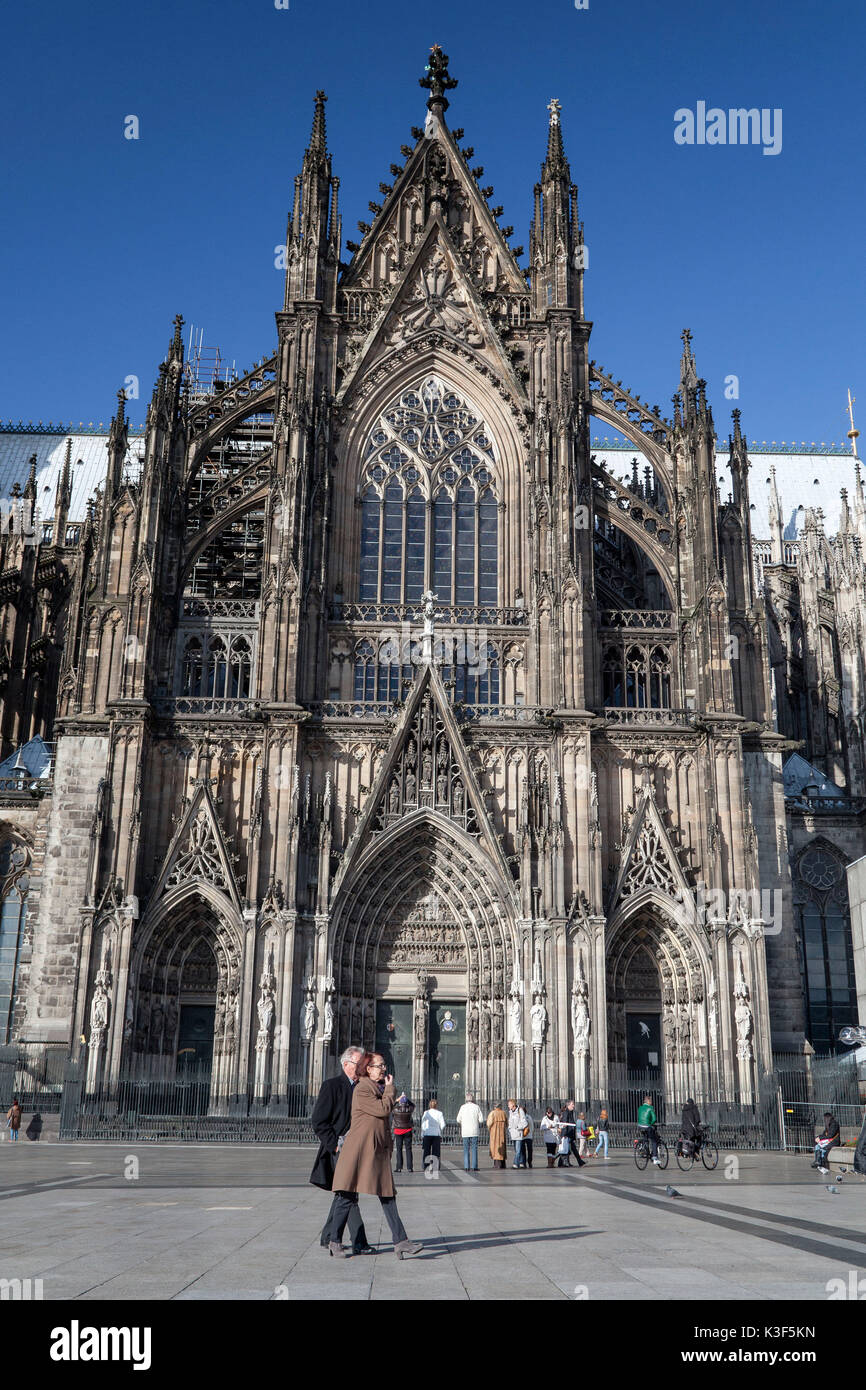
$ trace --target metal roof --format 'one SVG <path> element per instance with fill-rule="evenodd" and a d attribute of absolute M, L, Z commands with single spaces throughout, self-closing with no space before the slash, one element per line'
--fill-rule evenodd
<path fill-rule="evenodd" d="M 759 452 L 750 450 L 749 491 L 753 540 L 770 540 L 769 510 L 771 467 L 776 469 L 776 485 L 782 509 L 784 539 L 797 540 L 803 528 L 806 507 L 823 510 L 825 533 L 831 537 L 837 533 L 841 512 L 841 488 L 848 489 L 849 499 L 853 499 L 855 483 L 855 460 L 849 451 L 841 452 L 836 453 Z M 637 456 L 641 473 L 646 460 L 632 445 L 612 446 L 604 442 L 605 447 L 593 449 L 597 463 L 618 479 L 631 480 L 631 459 Z M 725 502 L 731 490 L 729 455 L 727 450 L 716 453 L 716 473 L 720 497 Z"/>
<path fill-rule="evenodd" d="M 17 482 L 22 489 L 29 478 L 31 456 L 36 455 L 36 500 L 42 520 L 53 518 L 56 492 L 66 456 L 67 440 L 71 439 L 72 496 L 69 515 L 69 522 L 84 522 L 87 502 L 104 483 L 107 469 L 107 431 L 102 434 L 82 434 L 60 435 L 55 433 L 9 432 L 0 433 L 0 506 L 9 507 L 13 485 Z M 144 448 L 143 437 L 132 436 L 129 440 L 127 473 L 132 477 L 139 477 Z"/>
<path fill-rule="evenodd" d="M 820 452 L 750 451 L 749 483 L 753 539 L 760 541 L 770 539 L 768 507 L 770 467 L 776 468 L 776 483 L 782 506 L 785 539 L 796 539 L 803 527 L 805 507 L 823 509 L 826 533 L 832 537 L 838 528 L 841 511 L 840 490 L 845 487 L 852 497 L 855 483 L 854 460 L 849 452 L 828 453 Z M 28 478 L 30 456 L 37 454 L 37 501 L 43 521 L 53 517 L 55 495 L 66 454 L 67 439 L 72 439 L 73 490 L 69 522 L 81 522 L 85 519 L 87 502 L 104 483 L 107 465 L 106 446 L 109 432 L 64 434 L 0 430 L 0 507 L 9 505 L 12 487 L 17 482 L 23 488 Z M 606 440 L 592 442 L 597 463 L 619 479 L 631 480 L 631 459 L 637 456 L 641 470 L 647 461 L 631 443 L 612 443 Z M 144 449 L 143 434 L 130 434 L 126 470 L 129 478 L 139 478 Z M 727 498 L 731 485 L 727 450 L 716 452 L 717 478 L 722 501 Z"/>

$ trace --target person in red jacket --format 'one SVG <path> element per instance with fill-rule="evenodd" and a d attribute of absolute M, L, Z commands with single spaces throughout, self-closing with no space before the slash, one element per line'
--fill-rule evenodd
<path fill-rule="evenodd" d="M 396 1101 L 391 1112 L 396 1153 L 396 1172 L 402 1172 L 404 1156 L 405 1156 L 407 1171 L 413 1172 L 412 1136 L 413 1132 L 413 1123 L 412 1114 L 416 1106 L 403 1091 Z"/>

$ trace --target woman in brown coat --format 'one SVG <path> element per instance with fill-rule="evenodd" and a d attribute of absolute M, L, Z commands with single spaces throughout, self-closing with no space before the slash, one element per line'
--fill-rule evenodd
<path fill-rule="evenodd" d="M 386 1074 L 386 1065 L 381 1055 L 366 1052 L 356 1061 L 355 1074 L 357 1079 L 352 1098 L 351 1124 L 338 1157 L 333 1180 L 333 1189 L 336 1194 L 332 1215 L 330 1255 L 346 1257 L 341 1241 L 352 1207 L 357 1204 L 359 1192 L 379 1196 L 394 1242 L 395 1253 L 399 1260 L 422 1249 L 421 1243 L 409 1241 L 397 1210 L 391 1166 L 392 1140 L 389 1119 L 396 1095 L 392 1076 Z"/>
<path fill-rule="evenodd" d="M 490 1133 L 489 1151 L 495 1167 L 504 1168 L 507 1155 L 507 1119 L 500 1102 L 488 1114 L 486 1123 Z"/>

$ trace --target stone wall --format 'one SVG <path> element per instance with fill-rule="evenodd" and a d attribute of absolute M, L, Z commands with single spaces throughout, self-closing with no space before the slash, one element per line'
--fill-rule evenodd
<path fill-rule="evenodd" d="M 22 1035 L 24 1041 L 68 1042 L 74 1011 L 75 989 L 79 956 L 80 912 L 89 891 L 88 877 L 98 785 L 105 772 L 109 741 L 105 734 L 72 734 L 60 736 L 57 743 L 53 791 L 45 849 L 44 868 L 37 916 L 33 926 L 33 949 L 26 1017 Z"/>

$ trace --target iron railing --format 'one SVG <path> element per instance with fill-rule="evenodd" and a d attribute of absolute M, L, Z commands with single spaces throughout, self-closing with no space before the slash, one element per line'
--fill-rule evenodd
<path fill-rule="evenodd" d="M 14 1044 L 0 1048 L 0 1106 L 3 1114 L 17 1094 L 26 1116 L 59 1114 L 60 1138 L 154 1142 L 170 1140 L 311 1144 L 317 1142 L 310 1121 L 315 1098 L 302 1074 L 291 1075 L 279 1090 L 261 1087 L 252 1073 L 230 1093 L 221 1088 L 209 1065 L 179 1068 L 167 1057 L 144 1058 L 119 1076 L 88 1084 L 86 1051 L 69 1057 L 65 1047 L 42 1044 Z M 692 1090 L 703 1120 L 721 1149 L 765 1149 L 810 1152 L 827 1109 L 839 1118 L 844 1138 L 852 1138 L 862 1122 L 864 1105 L 857 1068 L 849 1057 L 806 1058 L 801 1054 L 777 1055 L 773 1069 L 760 1077 L 753 1091 L 722 1100 L 708 1090 Z M 636 1134 L 637 1114 L 645 1093 L 652 1098 L 662 1136 L 670 1145 L 679 1135 L 681 1104 L 670 1102 L 658 1072 L 613 1067 L 605 1091 L 575 1096 L 575 1112 L 595 1126 L 602 1106 L 608 1110 L 611 1144 L 630 1149 Z M 540 1144 L 540 1121 L 548 1105 L 558 1115 L 567 1097 L 543 1094 L 540 1098 L 518 1098 L 533 1122 L 533 1138 Z M 455 1107 L 446 1106 L 445 1145 L 460 1145 Z M 503 1096 L 475 1097 L 486 1116 Z M 416 1138 L 426 1097 L 415 1097 Z"/>

